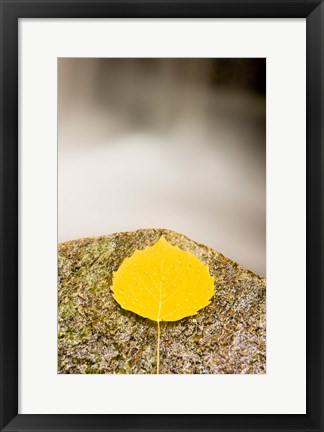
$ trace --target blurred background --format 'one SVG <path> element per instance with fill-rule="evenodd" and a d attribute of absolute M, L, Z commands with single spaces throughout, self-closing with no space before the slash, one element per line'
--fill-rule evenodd
<path fill-rule="evenodd" d="M 266 59 L 94 59 L 60 58 L 58 64 L 58 242 L 81 238 L 152 227 L 175 230 L 211 247 L 256 273 L 265 276 L 266 268 Z"/>

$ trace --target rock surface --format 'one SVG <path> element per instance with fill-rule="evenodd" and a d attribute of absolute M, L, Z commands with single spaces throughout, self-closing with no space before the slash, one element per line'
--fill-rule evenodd
<path fill-rule="evenodd" d="M 157 323 L 122 309 L 113 298 L 111 289 L 112 273 L 118 269 L 124 258 L 133 254 L 136 249 L 142 249 L 155 244 L 162 234 L 170 243 L 194 254 L 205 264 L 209 264 L 210 273 L 215 277 L 215 293 L 210 304 L 195 315 L 176 322 L 161 322 L 160 374 L 266 374 L 266 280 L 256 275 L 217 252 L 178 233 L 162 229 L 144 229 L 133 232 L 118 233 L 107 236 L 77 240 L 58 244 L 58 372 L 62 374 L 155 374 L 156 367 Z"/>

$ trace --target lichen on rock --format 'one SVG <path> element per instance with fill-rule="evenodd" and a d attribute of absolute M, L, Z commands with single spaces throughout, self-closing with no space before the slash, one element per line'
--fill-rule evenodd
<path fill-rule="evenodd" d="M 132 232 L 118 233 L 106 236 L 76 240 L 59 244 L 58 249 L 58 373 L 65 374 L 156 374 L 156 350 L 157 334 L 156 323 L 121 308 L 113 298 L 111 288 L 113 272 L 117 270 L 125 258 L 131 256 L 135 251 L 154 245 L 162 235 L 172 244 L 197 256 L 203 264 L 208 264 L 211 275 L 215 277 L 215 293 L 210 304 L 195 315 L 178 321 L 161 323 L 160 373 L 167 374 L 261 374 L 266 372 L 266 285 L 265 280 L 219 253 L 178 233 L 162 229 L 143 229 Z"/>

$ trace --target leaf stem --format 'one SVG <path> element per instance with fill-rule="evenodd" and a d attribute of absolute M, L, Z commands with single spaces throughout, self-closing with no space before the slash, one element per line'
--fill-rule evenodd
<path fill-rule="evenodd" d="M 160 356 L 160 322 L 158 319 L 157 324 L 157 374 L 159 374 L 159 370 Z"/>

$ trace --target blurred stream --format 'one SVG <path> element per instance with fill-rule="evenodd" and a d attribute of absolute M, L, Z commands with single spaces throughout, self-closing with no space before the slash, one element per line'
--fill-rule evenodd
<path fill-rule="evenodd" d="M 266 275 L 266 205 L 265 66 L 264 59 L 158 59 L 59 59 L 58 104 L 58 230 L 59 242 L 85 237 L 104 235 L 116 232 L 155 227 L 175 230 L 211 247 L 260 275 Z"/>

